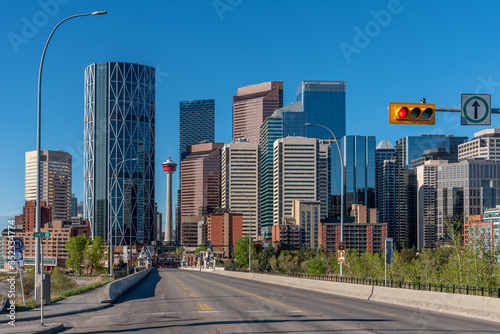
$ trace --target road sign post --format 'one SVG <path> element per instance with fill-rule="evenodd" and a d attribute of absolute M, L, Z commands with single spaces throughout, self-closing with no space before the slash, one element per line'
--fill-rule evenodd
<path fill-rule="evenodd" d="M 341 265 L 345 264 L 345 242 L 340 242 L 338 248 L 337 252 L 338 260 L 338 264 L 342 264 Z"/>
<path fill-rule="evenodd" d="M 387 284 L 387 265 L 389 265 L 393 264 L 393 238 L 385 238 L 385 287 Z"/>

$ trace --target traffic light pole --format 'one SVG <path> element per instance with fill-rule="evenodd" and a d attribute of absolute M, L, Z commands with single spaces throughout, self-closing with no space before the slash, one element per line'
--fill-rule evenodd
<path fill-rule="evenodd" d="M 460 112 L 462 111 L 461 108 L 436 108 L 435 111 L 438 112 Z M 494 114 L 500 114 L 500 108 L 491 108 L 491 113 Z"/>

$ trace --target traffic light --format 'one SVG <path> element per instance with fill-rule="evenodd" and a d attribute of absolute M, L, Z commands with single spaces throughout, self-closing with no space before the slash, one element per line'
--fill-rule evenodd
<path fill-rule="evenodd" d="M 435 104 L 423 103 L 404 103 L 391 102 L 389 105 L 389 124 L 406 124 L 429 125 L 435 125 Z"/>

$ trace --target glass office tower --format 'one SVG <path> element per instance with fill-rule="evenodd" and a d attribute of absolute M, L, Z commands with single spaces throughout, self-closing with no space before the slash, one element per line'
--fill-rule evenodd
<path fill-rule="evenodd" d="M 297 101 L 302 101 L 303 110 L 306 114 L 307 122 L 310 123 L 323 125 L 330 129 L 338 139 L 346 135 L 346 104 L 345 100 L 346 94 L 346 90 L 345 81 L 302 81 L 297 87 L 296 93 Z M 326 139 L 331 137 L 330 132 L 325 129 L 320 127 L 313 126 L 307 128 L 307 137 L 311 138 Z"/>
<path fill-rule="evenodd" d="M 340 139 L 339 143 L 344 165 L 344 173 L 345 177 L 344 184 L 344 204 L 344 215 L 349 216 L 352 208 L 352 204 L 362 204 L 370 208 L 375 208 L 375 147 L 375 136 L 353 136 L 345 136 Z M 340 165 L 338 152 L 333 152 L 337 150 L 336 144 L 332 144 L 332 161 L 331 167 L 332 175 L 332 195 L 341 195 L 341 182 Z M 331 211 L 337 211 L 333 207 Z"/>
<path fill-rule="evenodd" d="M 94 63 L 85 69 L 84 164 L 84 217 L 90 221 L 92 237 L 100 236 L 107 240 L 111 239 L 114 245 L 147 244 L 154 239 L 155 202 L 154 198 L 155 158 L 155 68 L 143 65 L 119 62 Z"/>
<path fill-rule="evenodd" d="M 215 99 L 208 99 L 204 100 L 180 101 L 179 128 L 179 162 L 181 162 L 187 154 L 187 146 L 200 144 L 201 143 L 211 143 L 215 141 Z"/>

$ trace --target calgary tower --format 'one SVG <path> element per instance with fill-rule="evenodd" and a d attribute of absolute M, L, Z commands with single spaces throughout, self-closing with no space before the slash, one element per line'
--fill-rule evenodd
<path fill-rule="evenodd" d="M 173 235 L 172 224 L 172 175 L 176 170 L 177 164 L 171 160 L 170 156 L 162 165 L 163 166 L 163 170 L 167 175 L 167 185 L 166 204 L 166 208 L 165 220 L 166 222 L 165 227 L 165 231 L 164 242 L 172 242 L 172 233 Z"/>

